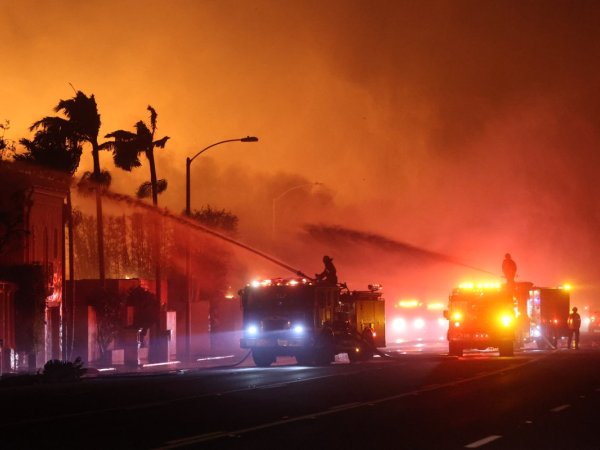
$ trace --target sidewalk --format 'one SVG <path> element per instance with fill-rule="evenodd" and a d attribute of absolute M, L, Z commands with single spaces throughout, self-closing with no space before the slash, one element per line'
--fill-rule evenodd
<path fill-rule="evenodd" d="M 238 351 L 227 352 L 217 355 L 200 356 L 191 361 L 185 361 L 175 360 L 156 363 L 142 363 L 137 366 L 118 364 L 103 366 L 92 364 L 88 367 L 88 372 L 84 377 L 108 376 L 113 375 L 131 375 L 154 374 L 181 372 L 203 369 L 245 366 L 252 367 L 254 365 L 248 351 Z"/>

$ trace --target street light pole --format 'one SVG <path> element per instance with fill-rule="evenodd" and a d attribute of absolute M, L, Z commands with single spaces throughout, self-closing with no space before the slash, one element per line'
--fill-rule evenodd
<path fill-rule="evenodd" d="M 275 207 L 276 201 L 280 199 L 287 194 L 292 191 L 310 186 L 322 185 L 324 183 L 318 182 L 314 182 L 310 183 L 306 183 L 294 186 L 288 189 L 276 197 L 272 201 L 272 236 L 274 239 L 275 233 Z"/>
<path fill-rule="evenodd" d="M 238 141 L 241 142 L 257 142 L 259 138 L 252 136 L 248 136 L 243 138 L 233 139 L 224 140 L 210 145 L 201 150 L 192 157 L 187 157 L 186 160 L 186 215 L 189 216 L 191 215 L 191 191 L 190 170 L 191 164 L 194 159 L 204 152 L 211 148 L 221 144 Z"/>
<path fill-rule="evenodd" d="M 186 245 L 186 316 L 186 348 L 187 360 L 190 361 L 192 354 L 191 348 L 192 344 L 191 333 L 192 335 L 191 306 L 191 298 L 190 291 L 191 287 L 190 276 L 191 269 L 189 237 L 188 238 L 188 245 Z M 201 150 L 192 157 L 186 157 L 186 202 L 185 215 L 189 218 L 191 215 L 191 180 L 190 171 L 192 161 L 201 154 L 211 148 L 221 144 L 238 141 L 239 142 L 257 142 L 258 138 L 254 136 L 247 136 L 243 138 L 223 140 L 210 145 Z"/>

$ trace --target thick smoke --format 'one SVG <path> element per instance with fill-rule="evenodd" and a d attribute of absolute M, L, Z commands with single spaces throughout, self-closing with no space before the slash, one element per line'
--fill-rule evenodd
<path fill-rule="evenodd" d="M 389 245 L 384 252 L 366 241 L 328 240 L 301 231 L 305 223 L 346 228 L 443 255 L 495 273 L 507 250 L 518 260 L 519 279 L 552 286 L 568 281 L 575 285 L 574 302 L 582 304 L 598 299 L 600 272 L 600 219 L 598 182 L 600 127 L 598 60 L 600 6 L 595 2 L 448 1 L 402 2 L 348 0 L 283 2 L 273 0 L 202 2 L 84 2 L 64 0 L 45 5 L 26 1 L 5 5 L 0 16 L 0 35 L 5 47 L 0 87 L 0 120 L 11 119 L 11 140 L 26 136 L 30 123 L 51 112 L 58 100 L 73 95 L 69 83 L 98 99 L 104 134 L 145 119 L 148 103 L 158 110 L 159 134 L 172 136 L 165 149 L 156 153 L 158 175 L 170 183 L 158 204 L 176 213 L 184 209 L 185 157 L 217 141 L 253 134 L 261 138 L 257 144 L 226 144 L 195 160 L 192 169 L 192 208 L 208 204 L 230 210 L 240 217 L 240 238 L 307 272 L 319 270 L 322 253 L 330 253 L 349 282 L 386 276 L 390 290 L 407 295 L 443 295 L 456 283 L 479 272 L 408 252 L 403 257 Z M 102 154 L 103 167 L 112 171 L 114 191 L 131 194 L 148 176 L 147 165 L 127 174 L 112 168 L 109 154 Z M 317 182 L 323 184 L 293 191 L 273 204 L 290 187 Z M 88 151 L 80 171 L 91 168 Z M 106 34 L 106 23 L 120 32 Z"/>

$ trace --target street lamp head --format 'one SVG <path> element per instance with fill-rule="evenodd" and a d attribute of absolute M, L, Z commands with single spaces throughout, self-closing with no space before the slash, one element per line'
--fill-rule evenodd
<path fill-rule="evenodd" d="M 248 137 L 241 138 L 240 141 L 243 142 L 257 142 L 258 140 L 258 138 L 254 136 L 246 136 Z"/>

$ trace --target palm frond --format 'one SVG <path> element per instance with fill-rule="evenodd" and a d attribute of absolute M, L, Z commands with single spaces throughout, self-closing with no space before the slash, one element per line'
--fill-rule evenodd
<path fill-rule="evenodd" d="M 103 150 L 107 150 L 114 151 L 115 144 L 114 141 L 107 141 L 98 145 L 98 150 L 102 151 Z"/>
<path fill-rule="evenodd" d="M 55 108 L 56 113 L 62 111 L 69 120 L 80 135 L 86 140 L 91 141 L 97 137 L 101 124 L 96 102 L 93 94 L 89 97 L 79 90 L 72 99 L 64 100 L 60 100 L 58 104 Z"/>
<path fill-rule="evenodd" d="M 152 143 L 154 147 L 163 148 L 165 147 L 166 143 L 169 138 L 170 137 L 166 136 Z"/>
<path fill-rule="evenodd" d="M 168 183 L 166 179 L 161 179 L 157 180 L 157 194 L 160 194 L 166 190 L 168 186 Z"/>
<path fill-rule="evenodd" d="M 147 108 L 150 113 L 150 120 L 152 131 L 153 133 L 156 129 L 157 123 L 157 114 L 155 110 L 152 106 L 149 105 Z"/>
<path fill-rule="evenodd" d="M 145 123 L 140 120 L 135 125 L 137 133 L 137 138 L 139 141 L 141 146 L 146 149 L 151 145 L 152 141 L 152 134 Z"/>
<path fill-rule="evenodd" d="M 152 190 L 151 183 L 149 182 L 143 182 L 139 187 L 136 193 L 136 196 L 141 199 L 143 198 L 147 198 L 151 196 Z"/>
<path fill-rule="evenodd" d="M 124 130 L 117 130 L 113 132 L 106 135 L 104 136 L 107 138 L 113 138 L 116 140 L 124 140 L 122 141 L 132 140 L 136 139 L 137 135 L 134 133 Z"/>
<path fill-rule="evenodd" d="M 139 159 L 139 149 L 137 141 L 133 140 L 115 140 L 113 147 L 113 159 L 116 166 L 130 172 L 133 168 L 141 166 L 141 163 Z"/>
<path fill-rule="evenodd" d="M 49 129 L 64 128 L 68 128 L 68 121 L 59 117 L 55 117 L 47 116 L 35 122 L 30 126 L 29 130 L 33 131 L 39 128 L 46 130 Z"/>
<path fill-rule="evenodd" d="M 152 186 L 150 181 L 141 184 L 136 192 L 136 196 L 141 199 L 151 197 L 152 193 Z M 157 195 L 163 193 L 167 189 L 168 183 L 166 179 L 157 180 Z"/>

